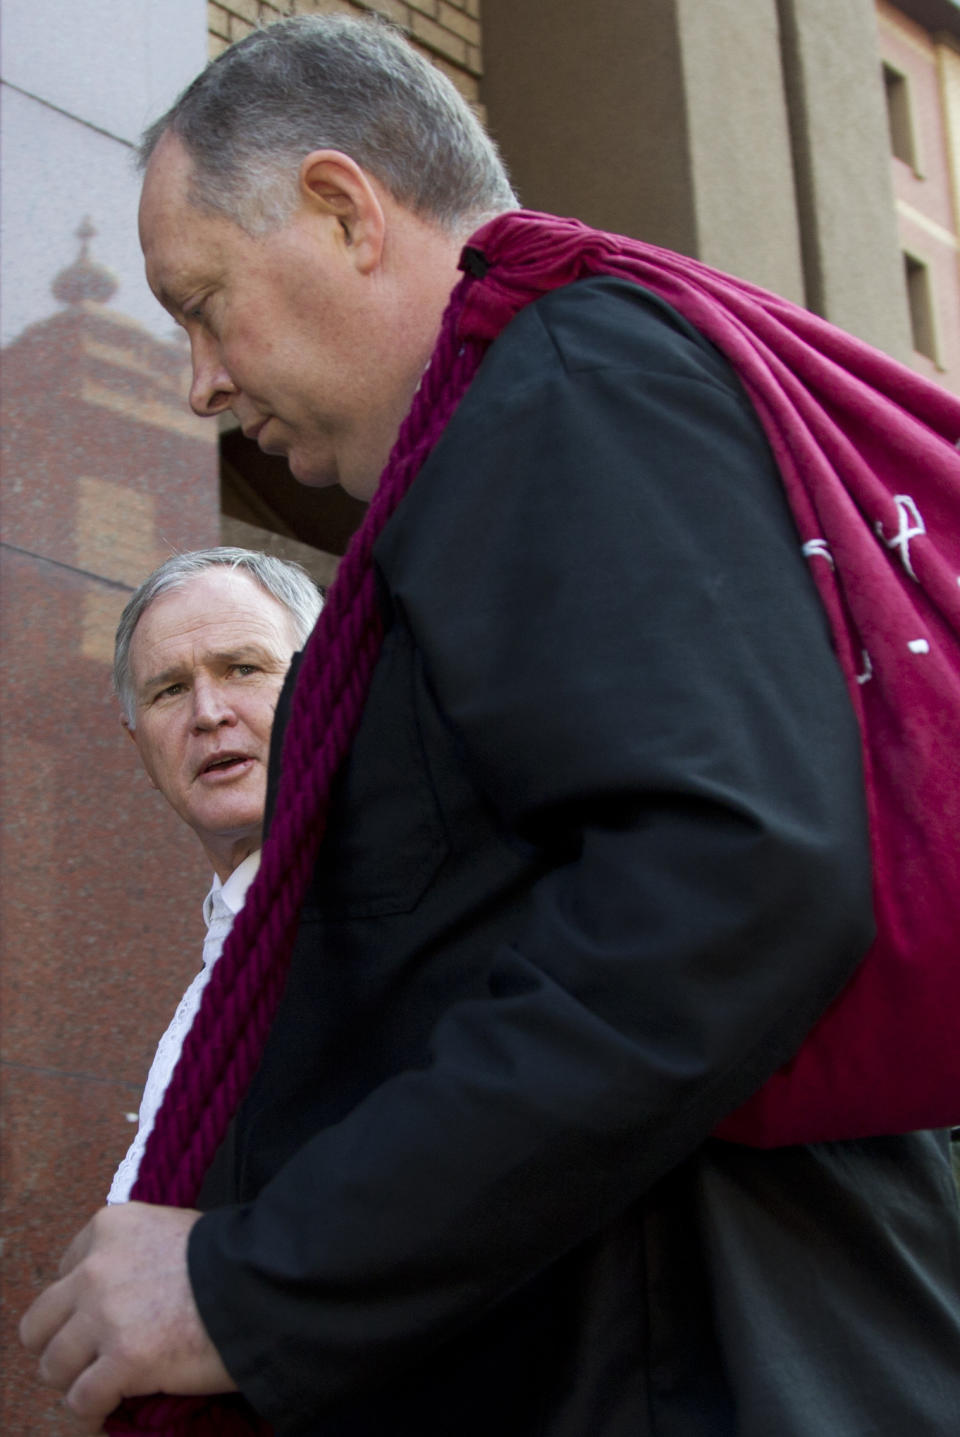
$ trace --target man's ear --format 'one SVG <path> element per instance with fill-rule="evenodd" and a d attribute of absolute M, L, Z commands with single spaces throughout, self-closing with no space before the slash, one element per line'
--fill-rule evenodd
<path fill-rule="evenodd" d="M 128 737 L 134 744 L 140 756 L 142 764 L 147 775 L 151 787 L 159 792 L 158 787 L 154 781 L 144 760 L 137 739 L 136 731 L 131 725 L 125 714 L 121 714 L 119 720 L 121 727 Z"/>
<path fill-rule="evenodd" d="M 125 714 L 121 714 L 119 721 L 121 727 L 126 735 L 134 744 L 140 755 L 140 747 L 135 729 Z"/>
<path fill-rule="evenodd" d="M 304 157 L 299 170 L 299 184 L 302 203 L 313 212 L 336 220 L 345 251 L 358 271 L 365 274 L 375 270 L 381 263 L 385 239 L 386 217 L 380 195 L 380 187 L 352 158 L 337 150 L 317 150 Z"/>

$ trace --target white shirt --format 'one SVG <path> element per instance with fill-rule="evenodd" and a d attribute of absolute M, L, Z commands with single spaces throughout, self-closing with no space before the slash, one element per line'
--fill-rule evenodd
<path fill-rule="evenodd" d="M 203 916 L 207 927 L 202 956 L 202 967 L 185 992 L 169 1025 L 161 1038 L 148 1074 L 139 1110 L 138 1132 L 115 1173 L 107 1198 L 108 1204 L 127 1201 L 139 1170 L 140 1161 L 163 1097 L 179 1058 L 185 1037 L 199 1008 L 201 996 L 214 965 L 219 958 L 235 917 L 242 907 L 249 887 L 259 868 L 260 850 L 247 856 L 223 884 L 215 874 L 211 888 L 203 903 Z"/>

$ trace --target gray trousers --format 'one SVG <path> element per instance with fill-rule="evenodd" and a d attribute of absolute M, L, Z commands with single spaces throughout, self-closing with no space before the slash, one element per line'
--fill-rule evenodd
<path fill-rule="evenodd" d="M 715 1142 L 702 1154 L 693 1177 L 693 1206 L 715 1314 L 714 1329 L 734 1406 L 732 1431 L 738 1437 L 956 1437 L 960 1432 L 960 1208 L 946 1133 L 919 1134 L 757 1153 Z"/>

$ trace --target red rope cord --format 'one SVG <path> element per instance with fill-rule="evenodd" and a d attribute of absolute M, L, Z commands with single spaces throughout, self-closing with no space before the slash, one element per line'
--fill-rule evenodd
<path fill-rule="evenodd" d="M 325 829 L 332 783 L 359 725 L 382 638 L 372 557 L 373 545 L 445 428 L 478 367 L 485 345 L 459 343 L 457 323 L 468 278 L 456 288 L 445 314 L 438 343 L 363 523 L 344 557 L 317 626 L 306 647 L 293 698 L 274 817 L 257 876 L 212 973 L 145 1150 L 131 1199 L 186 1207 L 195 1203 L 204 1175 L 257 1068 L 285 984 L 302 901 Z M 222 1434 L 264 1433 L 270 1429 L 236 1399 L 155 1397 L 126 1401 L 105 1423 L 113 1437 L 150 1433 L 171 1437 L 212 1437 Z"/>

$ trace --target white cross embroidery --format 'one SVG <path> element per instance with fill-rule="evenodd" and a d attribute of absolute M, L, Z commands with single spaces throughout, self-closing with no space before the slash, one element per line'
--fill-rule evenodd
<path fill-rule="evenodd" d="M 876 521 L 875 530 L 880 539 L 891 549 L 898 548 L 904 568 L 911 578 L 917 581 L 917 577 L 911 564 L 909 546 L 910 540 L 926 533 L 925 525 L 912 498 L 905 495 L 898 495 L 894 497 L 899 523 L 899 530 L 895 536 L 888 539 L 884 533 L 882 521 Z"/>
<path fill-rule="evenodd" d="M 864 666 L 863 672 L 855 676 L 858 684 L 864 684 L 871 679 L 873 674 L 872 663 L 868 652 L 864 648 L 862 655 Z"/>
<path fill-rule="evenodd" d="M 826 560 L 832 569 L 836 567 L 833 558 L 826 540 L 822 538 L 815 538 L 803 544 L 802 553 L 807 558 L 820 557 Z"/>

